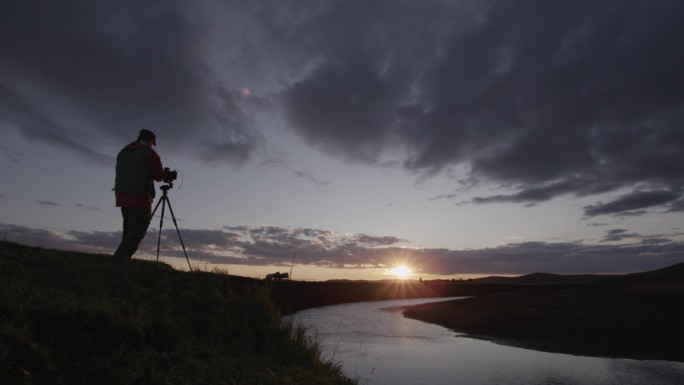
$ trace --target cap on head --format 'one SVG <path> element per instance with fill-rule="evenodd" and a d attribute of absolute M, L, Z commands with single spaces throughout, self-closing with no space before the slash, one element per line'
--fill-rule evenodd
<path fill-rule="evenodd" d="M 156 145 L 156 136 L 152 131 L 145 129 L 143 129 L 139 131 L 138 140 L 144 141 L 154 145 Z"/>

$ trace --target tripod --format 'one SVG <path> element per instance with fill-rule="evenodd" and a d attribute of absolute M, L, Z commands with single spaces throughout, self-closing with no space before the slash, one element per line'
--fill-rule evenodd
<path fill-rule="evenodd" d="M 159 260 L 159 253 L 160 249 L 161 235 L 165 211 L 165 208 L 167 204 L 181 244 L 185 255 L 186 260 L 188 264 L 190 271 L 192 271 L 192 267 L 191 267 L 184 243 L 183 242 L 177 223 L 175 216 L 172 209 L 170 201 L 168 195 L 168 190 L 174 186 L 171 182 L 168 182 L 160 187 L 163 193 L 162 197 L 160 198 L 151 215 L 150 219 L 153 217 L 158 208 L 160 204 L 162 204 L 162 208 L 161 212 L 159 230 L 157 250 L 157 263 Z"/>

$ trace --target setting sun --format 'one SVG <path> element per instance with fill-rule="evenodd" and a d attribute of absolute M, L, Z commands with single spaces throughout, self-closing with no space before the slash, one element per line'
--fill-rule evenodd
<path fill-rule="evenodd" d="M 404 265 L 403 265 L 392 268 L 390 271 L 393 274 L 398 278 L 401 279 L 405 279 L 409 277 L 412 273 L 412 270 L 408 267 Z"/>

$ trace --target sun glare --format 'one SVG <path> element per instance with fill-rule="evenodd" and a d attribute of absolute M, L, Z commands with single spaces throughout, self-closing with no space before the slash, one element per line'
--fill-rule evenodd
<path fill-rule="evenodd" d="M 400 279 L 406 279 L 412 274 L 412 270 L 408 267 L 404 265 L 400 265 L 395 267 L 390 270 L 390 272 Z"/>

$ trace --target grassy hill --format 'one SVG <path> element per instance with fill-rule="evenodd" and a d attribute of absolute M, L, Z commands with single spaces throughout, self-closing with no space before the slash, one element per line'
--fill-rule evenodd
<path fill-rule="evenodd" d="M 115 264 L 103 256 L 22 246 L 14 243 L 0 242 L 0 384 L 351 384 L 355 382 L 342 376 L 338 367 L 321 361 L 316 346 L 306 341 L 302 331 L 283 325 L 268 296 L 267 288 L 259 281 L 213 273 L 176 271 L 163 264 L 138 260 L 126 265 Z"/>

